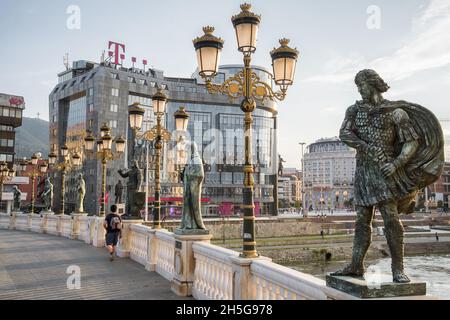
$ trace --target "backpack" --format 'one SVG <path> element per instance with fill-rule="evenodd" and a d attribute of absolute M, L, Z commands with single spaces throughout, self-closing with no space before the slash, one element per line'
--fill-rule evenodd
<path fill-rule="evenodd" d="M 116 231 L 116 230 L 120 230 L 121 228 L 121 221 L 119 217 L 113 217 L 110 222 L 110 226 L 111 230 Z"/>

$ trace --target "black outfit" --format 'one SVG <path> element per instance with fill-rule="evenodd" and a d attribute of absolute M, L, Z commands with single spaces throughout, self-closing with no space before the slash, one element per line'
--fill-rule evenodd
<path fill-rule="evenodd" d="M 120 222 L 122 222 L 122 221 L 119 215 L 112 213 L 108 214 L 105 218 L 106 223 L 107 221 L 107 230 L 105 238 L 107 246 L 111 245 L 116 246 L 118 242 L 121 229 L 112 229 L 111 226 L 111 220 L 116 217 L 119 218 Z"/>

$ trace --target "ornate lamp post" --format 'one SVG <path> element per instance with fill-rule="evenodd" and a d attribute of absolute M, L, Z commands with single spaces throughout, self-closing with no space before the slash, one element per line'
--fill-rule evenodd
<path fill-rule="evenodd" d="M 299 53 L 296 49 L 288 47 L 289 39 L 280 39 L 280 47 L 271 51 L 274 81 L 280 88 L 279 92 L 274 92 L 269 84 L 261 80 L 251 67 L 251 54 L 256 51 L 257 34 L 261 17 L 251 12 L 251 4 L 241 4 L 242 12 L 231 19 L 236 32 L 238 51 L 243 53 L 244 69 L 226 80 L 221 84 L 213 84 L 212 80 L 217 75 L 221 51 L 223 47 L 223 40 L 213 35 L 214 27 L 203 27 L 204 35 L 193 40 L 194 45 L 197 55 L 199 73 L 206 82 L 206 87 L 209 93 L 221 93 L 234 98 L 244 97 L 241 103 L 241 109 L 245 114 L 244 120 L 245 126 L 245 152 L 243 205 L 244 213 L 244 228 L 243 251 L 242 256 L 246 258 L 253 258 L 258 257 L 255 238 L 255 222 L 253 192 L 254 187 L 252 157 L 252 113 L 256 107 L 256 100 L 261 102 L 266 99 L 283 101 L 286 96 L 287 89 L 293 82 L 296 64 Z"/>
<path fill-rule="evenodd" d="M 100 137 L 94 137 L 91 132 L 87 132 L 86 138 L 84 138 L 86 154 L 97 160 L 101 160 L 102 168 L 102 181 L 101 208 L 99 216 L 104 216 L 106 212 L 105 196 L 106 194 L 106 168 L 107 162 L 116 158 L 120 157 L 123 153 L 125 149 L 125 139 L 121 136 L 120 136 L 114 140 L 115 147 L 115 151 L 112 151 L 113 139 L 111 135 L 111 129 L 105 122 L 100 129 Z M 77 160 L 72 158 L 73 161 L 80 161 L 82 160 Z M 94 145 L 96 145 L 96 150 L 94 150 Z"/>
<path fill-rule="evenodd" d="M 128 115 L 129 114 L 130 127 L 133 131 L 133 135 L 134 139 L 142 139 L 148 142 L 154 141 L 154 147 L 156 152 L 155 157 L 155 189 L 153 219 L 153 229 L 161 229 L 161 205 L 160 194 L 161 190 L 160 181 L 160 170 L 161 154 L 164 142 L 168 142 L 171 138 L 171 134 L 162 126 L 161 119 L 165 112 L 167 101 L 167 97 L 159 88 L 157 92 L 152 98 L 152 103 L 153 109 L 157 122 L 155 126 L 146 132 L 140 133 L 139 131 L 142 127 L 143 118 L 145 113 L 145 109 L 139 107 L 139 103 L 135 103 L 129 107 Z M 187 116 L 184 122 L 181 118 L 174 117 L 176 118 L 176 127 L 179 125 L 186 129 L 187 125 Z"/>
<path fill-rule="evenodd" d="M 7 164 L 5 161 L 1 161 L 0 164 L 0 208 L 2 208 L 3 185 L 3 184 L 8 181 L 9 181 L 15 176 L 16 172 L 14 168 L 9 169 Z"/>
<path fill-rule="evenodd" d="M 33 165 L 32 166 L 32 171 L 26 174 L 31 178 L 32 182 L 32 202 L 31 213 L 34 214 L 35 202 L 35 179 L 38 177 L 45 175 L 47 173 L 48 165 L 45 161 L 40 164 L 38 164 L 40 159 L 42 158 L 42 153 L 38 152 L 32 155 L 30 160 L 29 161 L 25 159 L 20 163 L 21 169 L 21 170 L 26 171 L 26 166 L 29 164 Z"/>
<path fill-rule="evenodd" d="M 55 170 L 61 171 L 61 206 L 59 214 L 63 215 L 65 212 L 65 174 L 75 168 L 79 167 L 81 163 L 81 157 L 78 152 L 69 152 L 69 148 L 65 145 L 60 148 L 60 153 L 63 160 L 59 163 L 56 164 L 57 156 L 54 152 L 50 153 L 48 156 L 49 165 Z"/>

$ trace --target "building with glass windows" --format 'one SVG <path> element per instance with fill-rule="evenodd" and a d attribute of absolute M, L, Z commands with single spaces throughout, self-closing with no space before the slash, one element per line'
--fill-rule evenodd
<path fill-rule="evenodd" d="M 15 155 L 15 128 L 22 126 L 22 117 L 25 106 L 24 98 L 23 97 L 0 93 L 0 161 L 6 161 L 11 168 Z"/>
<path fill-rule="evenodd" d="M 307 151 L 304 157 L 304 180 L 305 198 L 305 208 L 315 210 L 342 209 L 350 206 L 353 198 L 353 193 L 354 177 L 356 165 L 356 151 L 345 144 L 337 138 L 327 138 L 318 140 L 307 147 Z"/>
<path fill-rule="evenodd" d="M 232 215 L 241 213 L 243 183 L 244 145 L 244 115 L 239 106 L 241 102 L 219 94 L 212 95 L 208 93 L 202 80 L 195 74 L 190 78 L 165 77 L 162 71 L 152 69 L 146 70 L 122 67 L 108 62 L 96 63 L 85 61 L 75 61 L 72 68 L 59 74 L 59 82 L 49 96 L 50 132 L 50 149 L 58 151 L 65 142 L 71 150 L 81 149 L 86 130 L 90 130 L 97 136 L 103 123 L 109 123 L 113 136 L 123 135 L 127 140 L 127 150 L 122 158 L 107 163 L 107 192 L 109 205 L 114 201 L 114 187 L 120 178 L 116 170 L 129 166 L 133 154 L 148 175 L 149 204 L 152 205 L 154 190 L 154 155 L 152 143 L 137 141 L 134 146 L 128 124 L 128 106 L 137 101 L 146 110 L 142 130 L 150 130 L 156 123 L 152 108 L 151 98 L 161 86 L 169 98 L 163 122 L 169 133 L 175 129 L 174 112 L 182 105 L 190 115 L 187 139 L 195 141 L 204 162 L 205 175 L 202 198 L 203 215 Z M 277 107 L 274 102 L 268 101 L 254 111 L 253 161 L 255 168 L 255 214 L 277 214 L 274 202 L 274 185 L 276 185 L 277 151 L 276 137 Z M 165 144 L 162 155 L 161 192 L 163 215 L 177 215 L 181 213 L 183 190 L 179 177 L 183 161 L 177 142 L 179 137 L 174 133 L 170 142 Z M 83 157 L 83 170 L 87 189 L 84 208 L 91 213 L 99 212 L 101 180 L 100 162 Z M 221 82 L 232 74 L 241 70 L 239 65 L 221 66 L 217 80 Z M 266 69 L 255 67 L 255 73 L 272 86 L 271 73 Z M 66 195 L 67 214 L 74 208 L 76 191 Z M 60 173 L 54 173 L 55 199 L 59 199 Z M 68 191 L 74 182 L 77 171 L 66 176 Z M 60 201 L 55 201 L 56 211 Z M 146 166 L 147 148 L 149 161 Z"/>

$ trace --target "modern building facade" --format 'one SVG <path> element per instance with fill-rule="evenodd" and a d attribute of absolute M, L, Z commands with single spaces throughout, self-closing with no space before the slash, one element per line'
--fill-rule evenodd
<path fill-rule="evenodd" d="M 305 209 L 323 210 L 334 209 L 342 209 L 349 206 L 352 202 L 353 196 L 354 175 L 356 166 L 356 151 L 350 148 L 337 138 L 326 138 L 318 140 L 314 143 L 308 146 L 304 158 L 304 164 L 305 172 L 304 176 L 305 200 L 306 205 Z"/>
<path fill-rule="evenodd" d="M 16 143 L 15 138 L 16 134 L 15 130 L 22 125 L 23 110 L 25 109 L 24 97 L 8 94 L 0 93 L 0 162 L 5 161 L 10 169 L 13 167 L 15 158 L 15 145 Z M 4 211 L 7 207 L 10 210 L 13 193 L 11 192 L 13 185 L 7 185 L 5 182 L 1 193 L 0 206 L 0 211 Z M 8 182 L 17 182 L 19 179 L 13 178 L 14 179 Z"/>
<path fill-rule="evenodd" d="M 23 110 L 25 109 L 24 97 L 0 93 L 0 161 L 6 161 L 10 167 L 14 163 L 15 153 L 14 149 L 15 147 L 15 129 L 22 125 Z"/>
<path fill-rule="evenodd" d="M 239 106 L 240 100 L 234 101 L 220 94 L 211 95 L 207 91 L 203 82 L 195 74 L 190 78 L 165 77 L 162 71 L 154 69 L 145 70 L 134 68 L 126 68 L 107 61 L 96 63 L 85 61 L 75 61 L 72 68 L 58 74 L 59 82 L 49 96 L 50 138 L 51 150 L 58 151 L 63 144 L 67 144 L 70 150 L 82 149 L 82 143 L 86 130 L 91 130 L 97 136 L 103 123 L 109 123 L 113 136 L 123 135 L 127 140 L 128 150 L 122 158 L 108 162 L 107 175 L 107 189 L 109 204 L 114 200 L 114 187 L 121 178 L 116 172 L 121 168 L 128 167 L 131 161 L 132 149 L 142 168 L 146 168 L 146 144 L 139 142 L 133 147 L 128 121 L 128 106 L 137 101 L 146 109 L 142 130 L 150 130 L 156 123 L 150 100 L 160 86 L 169 98 L 163 123 L 170 133 L 175 129 L 173 114 L 182 105 L 189 114 L 188 139 L 195 141 L 204 160 L 205 176 L 203 187 L 203 215 L 231 215 L 239 213 L 242 201 L 244 152 L 244 116 Z M 254 113 L 253 153 L 255 168 L 255 210 L 257 214 L 275 214 L 274 189 L 276 182 L 276 123 L 277 107 L 275 103 L 267 101 L 264 105 L 259 105 Z M 169 215 L 177 213 L 182 203 L 182 185 L 179 177 L 182 161 L 177 145 L 178 137 L 174 133 L 170 142 L 166 144 L 163 151 L 161 179 L 161 197 L 163 204 L 163 214 Z M 82 170 L 85 176 L 87 192 L 84 207 L 91 213 L 98 213 L 101 181 L 100 162 L 84 157 Z M 152 144 L 149 142 L 149 204 L 153 200 L 154 188 L 154 155 Z M 242 67 L 236 65 L 222 66 L 216 80 L 222 81 Z M 55 199 L 60 199 L 60 173 L 54 172 Z M 255 70 L 261 78 L 271 82 L 270 71 L 255 66 Z M 74 198 L 68 193 L 66 201 L 67 214 L 74 208 Z M 73 185 L 77 170 L 66 176 L 67 186 Z M 56 208 L 60 201 L 55 201 Z"/>

